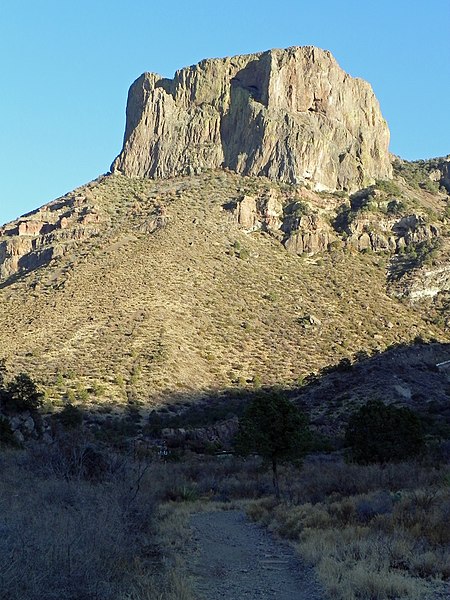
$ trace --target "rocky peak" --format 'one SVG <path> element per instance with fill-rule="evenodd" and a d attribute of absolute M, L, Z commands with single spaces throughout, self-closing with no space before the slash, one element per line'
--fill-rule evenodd
<path fill-rule="evenodd" d="M 391 178 L 392 172 L 388 151 L 389 131 L 370 85 L 361 79 L 352 78 L 342 70 L 329 52 L 308 46 L 291 48 L 229 58 L 205 60 L 196 65 L 177 71 L 172 81 L 151 73 L 142 74 L 132 85 L 128 95 L 126 128 L 123 149 L 112 165 L 112 171 L 139 177 L 168 177 L 199 172 L 203 169 L 226 168 L 244 175 L 263 175 L 273 179 L 293 183 L 309 183 L 317 190 L 356 190 L 378 179 Z"/>

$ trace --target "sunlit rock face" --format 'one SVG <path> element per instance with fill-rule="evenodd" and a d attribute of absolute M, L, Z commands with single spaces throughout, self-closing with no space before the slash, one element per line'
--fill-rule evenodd
<path fill-rule="evenodd" d="M 122 151 L 112 165 L 112 171 L 131 176 L 166 178 L 177 175 L 197 173 L 204 169 L 225 168 L 244 175 L 260 175 L 290 183 L 310 183 L 315 190 L 357 190 L 377 180 L 390 178 L 392 173 L 388 150 L 389 131 L 371 86 L 363 80 L 352 78 L 341 69 L 330 52 L 308 46 L 221 59 L 209 59 L 178 71 L 172 81 L 147 72 L 134 82 L 129 91 L 125 137 Z"/>

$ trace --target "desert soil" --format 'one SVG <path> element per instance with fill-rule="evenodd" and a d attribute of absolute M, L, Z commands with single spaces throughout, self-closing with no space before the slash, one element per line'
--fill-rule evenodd
<path fill-rule="evenodd" d="M 250 522 L 242 511 L 232 510 L 220 512 L 206 512 L 192 515 L 191 523 L 194 533 L 195 551 L 192 555 L 191 571 L 194 576 L 194 588 L 200 600 L 325 600 L 325 596 L 314 576 L 313 570 L 302 562 L 289 545 L 275 538 L 268 532 L 256 524 Z"/>

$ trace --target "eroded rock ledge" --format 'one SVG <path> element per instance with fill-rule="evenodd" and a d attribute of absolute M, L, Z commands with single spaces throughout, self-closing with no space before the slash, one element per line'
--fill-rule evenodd
<path fill-rule="evenodd" d="M 177 71 L 173 80 L 146 72 L 133 83 L 128 95 L 126 128 L 123 149 L 111 167 L 112 171 L 131 176 L 162 178 L 199 172 L 203 169 L 227 168 L 243 175 L 263 175 L 276 180 L 293 183 L 310 182 L 315 190 L 357 190 L 379 179 L 391 178 L 392 172 L 388 151 L 389 131 L 371 87 L 367 82 L 351 77 L 342 70 L 329 52 L 308 46 L 291 48 L 229 58 L 205 60 L 196 65 Z"/>
<path fill-rule="evenodd" d="M 33 270 L 48 263 L 52 260 L 62 256 L 75 244 L 95 236 L 104 225 L 105 218 L 98 206 L 94 203 L 87 189 L 80 189 L 64 197 L 51 202 L 32 212 L 27 214 L 12 222 L 0 227 L 0 283 L 17 274 Z"/>

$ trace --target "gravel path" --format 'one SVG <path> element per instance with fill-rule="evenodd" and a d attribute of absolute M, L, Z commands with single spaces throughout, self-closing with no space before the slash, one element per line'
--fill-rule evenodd
<path fill-rule="evenodd" d="M 195 590 L 200 600 L 326 600 L 317 582 L 311 569 L 300 563 L 292 548 L 288 545 L 276 539 L 259 526 L 248 521 L 243 511 L 231 511 L 198 513 L 192 516 L 191 520 L 197 552 L 192 556 L 191 571 L 195 577 Z"/>

